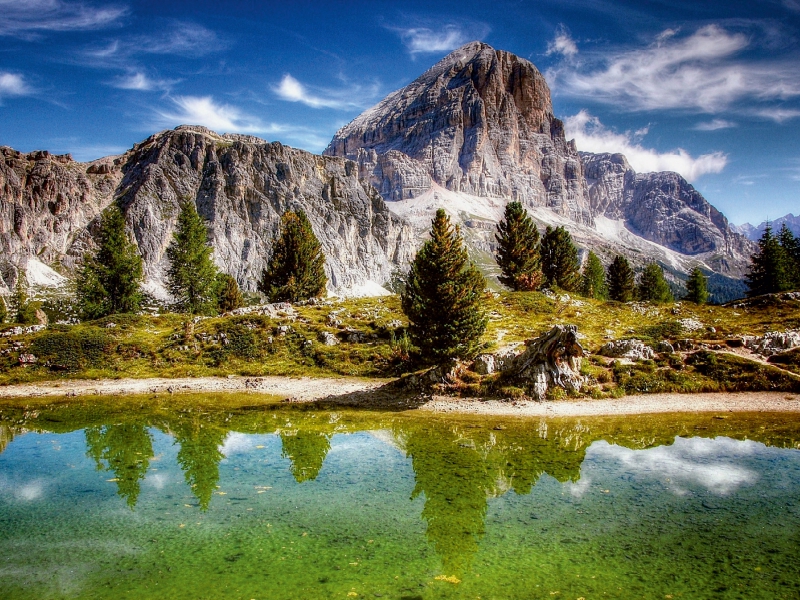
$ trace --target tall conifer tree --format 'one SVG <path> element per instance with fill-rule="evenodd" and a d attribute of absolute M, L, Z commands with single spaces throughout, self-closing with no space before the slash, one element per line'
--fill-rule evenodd
<path fill-rule="evenodd" d="M 280 231 L 273 245 L 271 257 L 259 283 L 259 289 L 273 302 L 287 301 L 294 302 L 324 295 L 327 279 L 324 271 L 325 257 L 320 243 L 313 231 L 304 211 L 300 210 L 296 212 L 288 211 L 282 216 Z"/>
<path fill-rule="evenodd" d="M 751 258 L 751 266 L 745 278 L 748 288 L 747 295 L 751 297 L 765 294 L 781 292 L 791 288 L 786 271 L 786 254 L 778 237 L 773 234 L 772 227 L 768 224 L 758 243 L 758 250 Z"/>
<path fill-rule="evenodd" d="M 439 209 L 432 223 L 431 238 L 423 244 L 412 263 L 401 301 L 403 311 L 410 320 L 409 330 L 412 342 L 419 348 L 423 358 L 431 360 L 469 357 L 476 351 L 488 321 L 481 306 L 481 299 L 485 286 L 485 280 L 476 267 L 470 263 L 458 228 L 452 225 L 444 210 Z"/>
<path fill-rule="evenodd" d="M 608 298 L 608 292 L 605 275 L 605 270 L 600 260 L 594 252 L 590 250 L 583 271 L 581 292 L 584 296 L 600 300 L 604 300 Z"/>
<path fill-rule="evenodd" d="M 707 304 L 709 296 L 707 288 L 707 279 L 703 273 L 699 266 L 695 266 L 692 270 L 686 284 L 687 290 L 687 294 L 684 299 L 697 304 Z"/>
<path fill-rule="evenodd" d="M 570 234 L 562 225 L 554 229 L 548 226 L 542 239 L 541 246 L 541 262 L 544 284 L 548 288 L 557 287 L 567 291 L 577 291 L 582 283 L 579 271 L 580 267 L 577 249 L 574 245 Z"/>
<path fill-rule="evenodd" d="M 778 239 L 784 254 L 784 271 L 786 280 L 785 285 L 785 289 L 796 289 L 800 288 L 800 239 L 797 239 L 784 221 L 778 234 Z"/>
<path fill-rule="evenodd" d="M 516 291 L 529 291 L 538 289 L 542 281 L 542 276 L 539 251 L 539 231 L 520 202 L 511 202 L 506 205 L 504 218 L 497 226 L 498 232 L 495 237 L 498 243 L 498 249 L 496 259 L 502 273 L 499 279 L 501 283 Z"/>
<path fill-rule="evenodd" d="M 225 273 L 219 273 L 216 278 L 217 292 L 217 307 L 219 312 L 223 313 L 232 311 L 242 307 L 245 302 L 238 284 L 235 278 L 229 274 Z"/>
<path fill-rule="evenodd" d="M 143 276 L 142 259 L 135 244 L 131 242 L 125 231 L 125 219 L 120 209 L 114 204 L 104 212 L 101 218 L 98 249 L 94 256 L 86 255 L 83 265 L 78 274 L 76 287 L 79 309 L 83 319 L 92 319 L 116 313 L 131 313 L 140 310 L 142 297 L 140 287 Z"/>
<path fill-rule="evenodd" d="M 612 263 L 608 268 L 607 281 L 610 299 L 621 302 L 628 302 L 632 300 L 635 289 L 635 278 L 634 273 L 627 259 L 621 255 L 617 255 Z"/>
<path fill-rule="evenodd" d="M 176 307 L 179 311 L 194 314 L 209 314 L 214 312 L 216 308 L 215 281 L 218 271 L 211 257 L 213 251 L 208 240 L 208 231 L 206 223 L 198 213 L 193 202 L 184 200 L 181 205 L 176 227 L 172 241 L 165 252 L 169 263 L 167 274 L 167 288 L 175 300 Z"/>
<path fill-rule="evenodd" d="M 668 284 L 664 276 L 662 267 L 655 262 L 647 264 L 640 277 L 640 281 L 637 290 L 637 296 L 639 300 L 648 301 L 656 303 L 666 303 L 674 301 L 674 297 Z"/>

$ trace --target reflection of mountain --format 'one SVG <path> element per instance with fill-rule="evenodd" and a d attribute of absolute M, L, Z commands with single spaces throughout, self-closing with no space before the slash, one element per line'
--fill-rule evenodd
<path fill-rule="evenodd" d="M 282 456 L 291 460 L 291 471 L 298 484 L 308 480 L 314 480 L 319 473 L 330 447 L 330 435 L 314 431 L 292 430 L 285 430 L 280 432 L 280 436 L 282 443 Z"/>
<path fill-rule="evenodd" d="M 219 448 L 223 443 L 229 430 L 214 425 L 206 421 L 178 419 L 172 422 L 171 427 L 176 443 L 180 445 L 180 449 L 177 455 L 177 460 L 184 472 L 186 481 L 190 486 L 199 503 L 202 510 L 207 510 L 213 493 L 219 480 L 219 462 L 224 456 Z"/>
<path fill-rule="evenodd" d="M 115 473 L 118 494 L 125 499 L 130 508 L 134 508 L 140 491 L 140 481 L 145 477 L 149 464 L 149 459 L 153 456 L 152 437 L 143 423 L 127 423 L 90 427 L 85 430 L 87 455 L 95 460 L 98 470 L 106 470 Z"/>

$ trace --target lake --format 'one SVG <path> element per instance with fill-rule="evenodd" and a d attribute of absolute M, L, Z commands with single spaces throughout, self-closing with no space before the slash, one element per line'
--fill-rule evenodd
<path fill-rule="evenodd" d="M 800 589 L 800 414 L 711 414 L 546 420 L 317 409 L 283 404 L 225 409 L 154 406 L 121 410 L 111 399 L 30 409 L 0 409 L 0 598 L 238 598 L 246 599 L 311 598 L 472 599 L 543 598 L 799 598 Z"/>

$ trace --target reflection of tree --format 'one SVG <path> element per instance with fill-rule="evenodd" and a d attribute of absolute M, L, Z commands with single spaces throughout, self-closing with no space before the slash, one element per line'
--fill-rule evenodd
<path fill-rule="evenodd" d="M 5 424 L 0 424 L 0 453 L 2 453 L 8 445 L 14 438 L 14 432 L 12 428 Z"/>
<path fill-rule="evenodd" d="M 211 498 L 219 479 L 219 462 L 224 456 L 219 449 L 227 435 L 227 431 L 208 422 L 190 421 L 181 419 L 171 424 L 171 428 L 180 449 L 177 455 L 177 459 L 184 473 L 186 481 L 190 486 L 199 503 L 202 510 L 207 510 Z"/>
<path fill-rule="evenodd" d="M 446 427 L 411 432 L 406 439 L 406 452 L 411 458 L 416 477 L 416 485 L 411 498 L 424 492 L 426 500 L 422 515 L 427 522 L 427 537 L 442 560 L 443 567 L 448 574 L 462 574 L 469 566 L 484 532 L 484 521 L 487 508 L 487 490 L 494 484 L 480 453 L 472 446 L 463 443 L 452 430 Z"/>
<path fill-rule="evenodd" d="M 330 436 L 321 432 L 297 430 L 298 431 L 281 431 L 280 435 L 282 442 L 282 457 L 290 459 L 292 474 L 298 483 L 309 480 L 314 480 L 318 475 L 330 447 Z"/>
<path fill-rule="evenodd" d="M 95 460 L 98 470 L 105 470 L 113 472 L 117 481 L 117 492 L 127 503 L 130 508 L 135 508 L 140 490 L 140 481 L 145 477 L 149 464 L 149 460 L 153 455 L 152 438 L 145 425 L 140 422 L 89 427 L 85 431 L 87 455 Z"/>
<path fill-rule="evenodd" d="M 580 477 L 580 468 L 585 456 L 585 445 L 573 451 L 565 446 L 560 439 L 547 439 L 528 434 L 523 436 L 517 435 L 512 438 L 503 440 L 507 445 L 503 450 L 505 465 L 503 469 L 505 476 L 511 479 L 511 485 L 516 493 L 522 495 L 529 494 L 541 475 L 546 473 L 560 482 L 577 481 Z"/>

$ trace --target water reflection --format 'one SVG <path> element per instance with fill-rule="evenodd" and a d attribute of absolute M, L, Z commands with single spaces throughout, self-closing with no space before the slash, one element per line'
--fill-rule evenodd
<path fill-rule="evenodd" d="M 324 461 L 330 449 L 330 434 L 306 430 L 294 429 L 290 430 L 283 430 L 279 433 L 282 444 L 282 457 L 291 460 L 290 469 L 297 483 L 316 479 L 322 467 Z"/>
<path fill-rule="evenodd" d="M 224 457 L 220 449 L 223 444 L 228 433 L 226 429 L 216 426 L 204 419 L 195 417 L 176 420 L 178 421 L 170 423 L 170 432 L 174 435 L 175 441 L 180 447 L 177 456 L 177 460 L 184 473 L 185 478 L 203 511 L 208 509 L 210 501 L 219 481 L 219 463 Z"/>
<path fill-rule="evenodd" d="M 140 482 L 145 478 L 153 453 L 153 440 L 144 423 L 126 423 L 89 427 L 85 429 L 87 456 L 94 460 L 98 470 L 112 471 L 116 479 L 118 493 L 131 508 L 135 507 L 140 491 Z"/>

